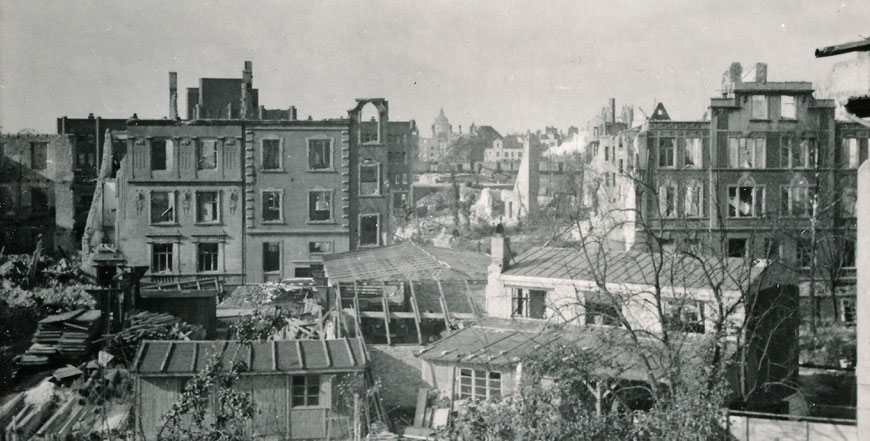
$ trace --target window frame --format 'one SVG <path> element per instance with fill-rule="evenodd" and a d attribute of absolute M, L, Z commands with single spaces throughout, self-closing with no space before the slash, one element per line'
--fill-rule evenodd
<path fill-rule="evenodd" d="M 307 195 L 306 208 L 307 206 L 307 223 L 314 223 L 321 224 L 334 222 L 334 190 L 322 188 L 316 188 L 308 190 Z M 313 212 L 311 208 L 311 197 L 316 194 L 326 194 L 329 198 L 328 202 L 329 206 L 328 208 L 329 214 L 327 219 L 312 219 Z M 316 200 L 315 202 L 315 208 L 314 212 L 324 210 L 316 210 Z"/>
<path fill-rule="evenodd" d="M 220 271 L 220 251 L 221 247 L 219 242 L 198 242 L 195 244 L 196 250 L 196 261 L 197 273 L 212 273 Z M 202 258 L 204 253 L 202 247 L 205 245 L 210 246 L 214 246 L 214 252 L 212 264 L 213 269 L 203 269 L 203 260 Z"/>
<path fill-rule="evenodd" d="M 679 197 L 678 186 L 672 183 L 667 183 L 658 187 L 659 194 L 658 192 L 659 206 L 659 216 L 663 218 L 671 218 L 678 217 L 679 210 L 678 209 L 678 201 Z M 670 204 L 668 198 L 669 194 L 672 196 Z"/>
<path fill-rule="evenodd" d="M 359 163 L 358 187 L 357 192 L 359 197 L 378 197 L 382 196 L 381 173 L 381 165 L 379 162 L 371 161 L 364 161 Z M 372 193 L 363 193 L 363 176 L 362 169 L 365 168 L 375 168 L 376 172 L 375 191 Z"/>
<path fill-rule="evenodd" d="M 728 201 L 728 218 L 756 218 L 761 217 L 766 213 L 765 186 L 750 184 L 742 184 L 738 183 L 737 185 L 729 185 L 727 188 L 728 193 L 727 197 Z M 747 215 L 741 215 L 737 207 L 734 207 L 734 215 L 731 214 L 731 201 L 732 199 L 731 192 L 733 188 L 735 191 L 735 198 L 737 198 L 739 204 L 740 188 L 751 188 L 752 193 L 751 214 Z M 760 214 L 756 209 L 759 204 L 760 199 Z"/>
<path fill-rule="evenodd" d="M 663 327 L 669 331 L 675 331 L 687 334 L 702 334 L 706 333 L 705 312 L 704 301 L 693 299 L 664 298 L 662 302 L 662 313 L 667 316 L 666 322 Z M 698 315 L 697 320 L 688 320 L 685 313 L 688 308 L 694 308 Z"/>
<path fill-rule="evenodd" d="M 365 214 L 359 214 L 357 236 L 358 247 L 375 247 L 380 245 L 381 223 L 381 217 L 379 213 L 365 213 Z M 373 216 L 376 220 L 377 229 L 376 230 L 376 239 L 375 243 L 371 243 L 363 244 L 362 241 L 363 236 L 362 232 L 362 228 L 363 218 L 369 218 Z"/>
<path fill-rule="evenodd" d="M 704 202 L 704 191 L 703 184 L 695 182 L 689 182 L 684 188 L 683 210 L 682 210 L 684 217 L 691 218 L 700 218 L 705 217 Z M 697 204 L 690 204 L 689 201 L 695 196 L 697 196 Z M 696 213 L 691 213 L 689 208 L 694 205 L 696 206 Z"/>
<path fill-rule="evenodd" d="M 547 299 L 549 292 L 548 290 L 539 288 L 515 287 L 511 287 L 511 317 L 529 319 L 547 319 Z M 538 298 L 540 301 L 539 309 L 533 307 L 533 303 L 537 303 Z"/>
<path fill-rule="evenodd" d="M 768 95 L 762 95 L 756 94 L 750 96 L 750 120 L 770 120 L 769 99 Z M 763 116 L 761 113 L 759 109 L 763 109 Z M 763 103 L 763 106 L 758 105 Z"/>
<path fill-rule="evenodd" d="M 733 169 L 766 169 L 767 146 L 766 137 L 760 136 L 746 136 L 744 137 L 728 137 L 728 168 Z M 748 148 L 751 141 L 750 155 L 751 163 L 747 166 L 740 160 L 745 157 L 742 153 Z M 759 153 L 759 141 L 762 149 Z"/>
<path fill-rule="evenodd" d="M 795 95 L 780 95 L 780 119 L 792 121 L 797 119 L 797 101 Z M 788 100 L 790 100 L 790 107 L 791 109 L 790 116 L 786 116 L 786 111 L 785 111 Z"/>
<path fill-rule="evenodd" d="M 150 159 L 149 168 L 150 172 L 163 172 L 171 170 L 171 156 L 170 150 L 175 146 L 171 138 L 154 138 L 149 140 L 149 155 Z M 162 168 L 155 168 L 155 152 L 157 151 L 155 143 L 160 143 L 163 142 L 163 161 Z"/>
<path fill-rule="evenodd" d="M 316 240 L 312 241 L 308 241 L 308 245 L 309 255 L 323 255 L 332 254 L 334 249 L 334 245 L 333 241 L 327 240 Z M 327 244 L 329 249 L 328 251 L 315 251 L 311 246 L 315 244 Z"/>
<path fill-rule="evenodd" d="M 148 216 L 149 225 L 155 225 L 159 226 L 162 225 L 178 225 L 177 206 L 177 199 L 174 190 L 151 190 L 149 193 L 149 218 Z M 165 194 L 169 197 L 167 203 L 168 207 L 164 213 L 165 213 L 171 210 L 171 219 L 164 221 L 154 221 L 154 194 Z"/>
<path fill-rule="evenodd" d="M 175 260 L 176 248 L 176 244 L 168 242 L 154 242 L 149 244 L 151 249 L 151 264 L 149 267 L 150 274 L 154 275 L 171 274 L 175 272 L 176 258 Z M 155 265 L 158 261 L 158 252 L 155 248 L 159 246 L 162 247 L 169 247 L 168 253 L 165 251 L 159 251 L 160 255 L 166 257 L 167 269 L 160 271 L 155 271 Z"/>
<path fill-rule="evenodd" d="M 688 137 L 684 138 L 683 159 L 683 168 L 703 168 L 703 138 L 699 137 Z M 690 156 L 695 160 L 692 164 L 688 164 L 687 161 Z M 690 151 L 692 155 L 689 155 Z"/>
<path fill-rule="evenodd" d="M 284 141 L 282 137 L 272 136 L 267 136 L 260 139 L 260 159 L 259 163 L 261 172 L 271 173 L 284 171 L 284 165 L 283 161 L 284 157 Z M 277 159 L 278 163 L 276 168 L 266 168 L 266 156 L 265 154 L 267 141 L 277 141 Z"/>
<path fill-rule="evenodd" d="M 283 265 L 283 242 L 279 241 L 275 242 L 262 242 L 261 267 L 263 274 L 275 275 L 275 274 L 279 275 L 282 273 Z M 266 254 L 270 246 L 275 246 L 277 251 L 277 269 L 266 270 Z"/>
<path fill-rule="evenodd" d="M 221 205 L 221 196 L 222 192 L 218 190 L 197 190 L 195 193 L 195 224 L 204 225 L 210 225 L 221 224 L 222 220 Z M 214 202 L 214 214 L 215 219 L 209 220 L 203 220 L 201 217 L 201 194 L 214 194 L 215 197 Z"/>
<path fill-rule="evenodd" d="M 676 167 L 677 161 L 677 142 L 675 137 L 662 137 L 658 139 L 658 168 L 672 168 Z M 664 140 L 670 140 L 671 143 L 669 149 L 671 154 L 665 155 L 664 148 Z M 670 158 L 670 164 L 663 164 L 665 158 Z"/>
<path fill-rule="evenodd" d="M 284 191 L 283 189 L 267 188 L 260 191 L 261 202 L 260 219 L 263 224 L 284 224 L 284 212 L 283 210 L 284 206 L 283 201 Z M 265 216 L 265 211 L 267 202 L 266 195 L 268 193 L 273 193 L 277 194 L 278 206 L 277 213 L 278 211 L 278 219 L 271 219 L 267 220 Z"/>
<path fill-rule="evenodd" d="M 198 139 L 196 143 L 197 167 L 197 171 L 202 171 L 217 170 L 219 165 L 218 162 L 219 155 L 218 140 L 215 138 L 206 138 L 202 139 Z M 210 143 L 212 145 L 213 149 L 211 153 L 213 163 L 213 167 L 203 167 L 203 150 L 206 143 Z"/>
<path fill-rule="evenodd" d="M 808 217 L 812 215 L 812 210 L 810 186 L 804 181 L 799 181 L 788 185 L 784 185 L 780 186 L 781 208 L 781 215 L 792 217 Z M 799 192 L 803 193 L 804 205 L 804 213 L 796 213 L 795 209 L 796 205 L 796 198 Z"/>
<path fill-rule="evenodd" d="M 335 171 L 334 150 L 334 139 L 330 137 L 311 137 L 306 139 L 306 154 L 307 152 L 306 163 L 307 171 L 312 172 L 331 172 Z M 311 152 L 313 147 L 312 143 L 325 142 L 327 142 L 326 150 L 329 158 L 327 166 L 320 168 L 313 168 L 311 164 Z"/>
<path fill-rule="evenodd" d="M 321 389 L 322 381 L 321 375 L 293 375 L 290 382 L 291 386 L 290 394 L 291 396 L 290 409 L 309 408 L 321 408 L 324 404 L 320 402 L 322 393 Z M 300 386 L 303 390 L 302 396 L 302 404 L 297 404 L 297 399 L 300 395 L 296 392 Z M 296 381 L 302 379 L 302 384 L 298 385 Z M 312 388 L 317 392 L 312 395 Z M 314 403 L 311 402 L 312 398 L 317 401 Z"/>
<path fill-rule="evenodd" d="M 460 367 L 458 378 L 454 381 L 458 381 L 457 393 L 460 400 L 470 399 L 471 400 L 498 400 L 502 398 L 503 394 L 502 386 L 503 382 L 503 373 L 499 371 L 469 367 Z M 478 389 L 482 387 L 484 392 L 483 396 L 479 396 Z M 482 386 L 478 386 L 478 381 L 482 381 Z M 468 393 L 463 390 L 466 387 L 468 388 Z"/>
<path fill-rule="evenodd" d="M 611 303 L 599 301 L 584 299 L 583 306 L 584 324 L 587 326 L 604 326 L 621 327 L 620 319 L 619 315 L 621 311 L 619 307 Z M 605 315 L 604 308 L 617 312 L 612 317 Z M 601 317 L 600 323 L 597 323 L 596 317 Z M 592 305 L 598 306 L 602 308 L 591 308 Z"/>

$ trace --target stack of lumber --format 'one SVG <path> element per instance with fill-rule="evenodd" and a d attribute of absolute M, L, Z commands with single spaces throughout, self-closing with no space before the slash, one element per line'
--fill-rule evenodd
<path fill-rule="evenodd" d="M 93 310 L 78 309 L 70 312 L 53 315 L 40 320 L 31 346 L 24 355 L 20 358 L 19 363 L 24 366 L 44 366 L 59 358 L 70 359 L 78 359 L 88 354 L 100 330 L 101 311 Z"/>
<path fill-rule="evenodd" d="M 128 315 L 123 329 L 114 335 L 109 336 L 106 351 L 120 357 L 127 362 L 132 362 L 141 340 L 182 340 L 201 339 L 205 337 L 205 330 L 202 326 L 189 324 L 170 314 L 154 312 L 139 312 Z"/>

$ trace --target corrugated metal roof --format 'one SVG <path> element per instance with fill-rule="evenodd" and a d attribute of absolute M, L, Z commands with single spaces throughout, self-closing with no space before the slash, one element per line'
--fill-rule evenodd
<path fill-rule="evenodd" d="M 597 281 L 609 283 L 621 283 L 680 287 L 687 288 L 709 288 L 716 284 L 727 290 L 739 290 L 760 275 L 765 268 L 765 264 L 761 262 L 750 268 L 742 258 L 714 258 L 702 263 L 688 255 L 677 253 L 608 252 L 601 250 L 591 250 L 587 253 L 581 249 L 549 247 L 536 247 L 516 257 L 507 270 L 502 273 L 508 275 L 579 281 Z"/>
<path fill-rule="evenodd" d="M 234 361 L 242 361 L 249 367 L 247 372 L 261 373 L 274 372 L 288 373 L 333 370 L 355 370 L 365 368 L 368 362 L 363 343 L 359 338 L 347 338 L 328 340 L 287 340 L 255 342 L 248 346 L 232 341 L 145 341 L 140 345 L 139 354 L 135 363 L 136 373 L 143 375 L 164 375 L 169 374 L 192 375 L 205 368 L 214 357 L 219 357 L 224 368 L 229 368 Z"/>
<path fill-rule="evenodd" d="M 326 274 L 331 282 L 339 282 L 373 280 L 378 281 L 401 280 L 416 280 L 436 278 L 440 280 L 485 280 L 487 276 L 487 267 L 491 258 L 483 253 L 417 245 L 412 243 L 403 243 L 395 245 L 324 256 L 324 266 Z"/>

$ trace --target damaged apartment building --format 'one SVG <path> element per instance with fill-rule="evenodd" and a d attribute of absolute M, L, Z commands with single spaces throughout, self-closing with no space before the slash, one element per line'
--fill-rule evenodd
<path fill-rule="evenodd" d="M 176 73 L 169 72 L 169 119 L 130 119 L 124 132 L 112 132 L 105 143 L 120 139 L 127 145 L 115 180 L 104 166 L 83 242 L 86 259 L 100 249 L 117 250 L 129 266 L 147 266 L 145 281 L 156 284 L 214 277 L 229 285 L 275 281 L 293 277 L 307 277 L 322 270 L 323 255 L 390 243 L 391 208 L 394 197 L 390 173 L 410 173 L 407 163 L 416 134 L 415 122 L 389 122 L 388 102 L 383 98 L 358 99 L 346 118 L 314 120 L 297 118 L 297 108 L 267 109 L 260 104 L 260 92 L 253 87 L 252 62 L 245 62 L 242 78 L 201 78 L 198 88 L 188 89 L 188 119 L 178 117 Z"/>
<path fill-rule="evenodd" d="M 735 62 L 725 74 L 723 96 L 710 99 L 709 120 L 672 120 L 661 103 L 641 126 L 617 128 L 613 138 L 624 144 L 626 151 L 592 145 L 586 154 L 604 157 L 589 163 L 604 179 L 604 185 L 628 186 L 632 197 L 613 197 L 612 192 L 594 199 L 599 215 L 629 213 L 628 219 L 617 218 L 635 232 L 625 234 L 626 247 L 650 245 L 726 256 L 778 260 L 800 270 L 807 277 L 813 262 L 813 223 L 816 227 L 816 282 L 835 276 L 836 305 L 829 295 L 816 295 L 816 311 L 824 319 L 836 318 L 847 323 L 855 320 L 855 215 L 857 166 L 867 159 L 870 130 L 856 123 L 836 120 L 834 100 L 815 98 L 811 82 L 767 81 L 767 64 L 756 64 L 754 81 L 743 81 L 743 68 Z M 820 201 L 813 210 L 813 199 Z"/>

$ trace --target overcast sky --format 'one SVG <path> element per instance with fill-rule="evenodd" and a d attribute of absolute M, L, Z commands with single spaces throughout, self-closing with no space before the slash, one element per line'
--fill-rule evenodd
<path fill-rule="evenodd" d="M 27 128 L 53 133 L 57 116 L 86 117 L 89 112 L 108 118 L 130 117 L 162 118 L 168 114 L 168 71 L 178 71 L 180 91 L 195 86 L 199 77 L 240 77 L 244 59 L 253 61 L 255 87 L 260 89 L 260 104 L 273 109 L 296 105 L 302 118 L 344 117 L 356 97 L 386 97 L 390 102 L 391 120 L 417 119 L 426 137 L 441 106 L 454 125 L 490 124 L 503 133 L 554 126 L 582 125 L 613 96 L 619 104 L 635 104 L 650 113 L 656 100 L 664 102 L 673 119 L 698 119 L 719 88 L 722 74 L 733 60 L 743 62 L 746 69 L 758 61 L 768 62 L 769 80 L 823 80 L 833 63 L 844 58 L 814 59 L 815 47 L 852 41 L 870 35 L 870 1 L 679 1 L 673 0 L 528 2 L 482 1 L 292 1 L 20 1 L 0 0 L 0 123 L 5 133 Z M 178 107 L 184 115 L 187 100 L 181 92 Z"/>

